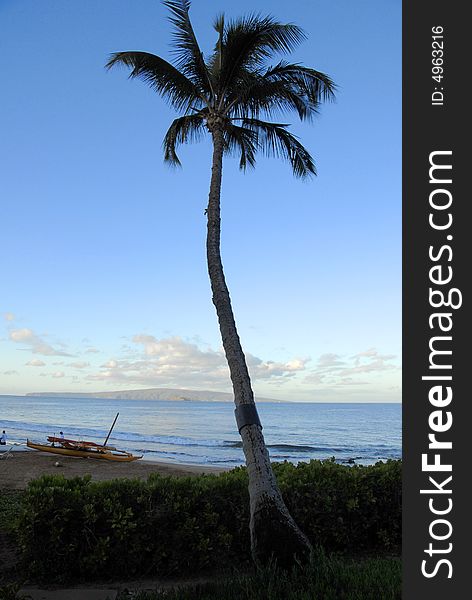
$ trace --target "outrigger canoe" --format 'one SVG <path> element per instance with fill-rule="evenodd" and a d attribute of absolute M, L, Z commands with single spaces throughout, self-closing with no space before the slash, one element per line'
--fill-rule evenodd
<path fill-rule="evenodd" d="M 41 451 L 61 455 L 86 458 L 94 458 L 122 462 L 131 462 L 142 458 L 142 456 L 136 456 L 131 453 L 107 445 L 108 440 L 118 417 L 120 413 L 117 413 L 103 445 L 88 441 L 59 438 L 52 436 L 47 438 L 51 445 L 37 443 L 27 440 L 27 447 Z"/>
<path fill-rule="evenodd" d="M 101 446 L 92 442 L 79 441 L 73 440 L 65 440 L 61 438 L 47 438 L 52 442 L 50 445 L 37 443 L 27 440 L 27 447 L 41 451 L 61 455 L 86 458 L 92 458 L 123 462 L 131 462 L 142 458 L 142 456 L 137 456 L 125 451 L 119 450 L 113 447 L 105 446 Z M 61 445 L 55 445 L 57 441 Z"/>

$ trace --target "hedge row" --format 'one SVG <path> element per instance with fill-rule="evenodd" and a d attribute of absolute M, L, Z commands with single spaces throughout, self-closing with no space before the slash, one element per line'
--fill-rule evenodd
<path fill-rule="evenodd" d="M 152 476 L 147 481 L 119 479 L 109 482 L 92 482 L 89 477 L 69 479 L 59 476 L 45 476 L 30 483 L 26 492 L 18 530 L 25 563 L 31 576 L 51 581 L 86 578 L 201 572 L 209 569 L 242 566 L 250 563 L 248 495 L 246 469 L 241 467 L 224 474 L 183 478 Z M 401 527 L 401 463 L 397 460 L 370 466 L 345 467 L 329 461 L 298 464 L 282 463 L 273 465 L 285 500 L 294 518 L 314 544 L 321 545 L 328 551 L 344 551 L 348 553 L 391 553 L 399 550 Z"/>

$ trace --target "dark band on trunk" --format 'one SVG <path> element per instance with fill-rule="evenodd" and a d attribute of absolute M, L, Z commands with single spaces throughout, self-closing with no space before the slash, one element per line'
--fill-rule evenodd
<path fill-rule="evenodd" d="M 239 433 L 244 426 L 255 424 L 262 428 L 257 411 L 255 404 L 246 404 L 239 404 L 235 409 L 235 413 L 237 424 Z"/>

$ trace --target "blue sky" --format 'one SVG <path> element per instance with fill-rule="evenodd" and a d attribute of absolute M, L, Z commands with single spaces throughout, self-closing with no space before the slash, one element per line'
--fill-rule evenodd
<path fill-rule="evenodd" d="M 231 391 L 210 293 L 205 258 L 205 217 L 210 171 L 211 149 L 208 141 L 181 149 L 182 170 L 171 169 L 163 163 L 161 143 L 174 112 L 140 81 L 129 81 L 125 70 L 106 72 L 103 66 L 112 51 L 146 50 L 170 59 L 170 28 L 165 7 L 157 0 L 79 0 L 0 0 L 0 67 L 2 75 L 1 195 L 0 393 L 20 394 L 33 391 L 97 391 L 154 387 L 175 387 Z M 298 401 L 400 401 L 401 363 L 401 2 L 397 0 L 321 0 L 193 1 L 190 14 L 203 51 L 210 51 L 214 43 L 213 18 L 219 11 L 235 17 L 256 10 L 302 26 L 309 37 L 291 58 L 329 74 L 339 86 L 336 103 L 324 106 L 314 124 L 298 124 L 292 114 L 288 120 L 315 157 L 319 176 L 306 183 L 294 179 L 286 163 L 260 157 L 256 170 L 240 173 L 235 158 L 225 160 L 222 196 L 222 255 L 242 343 L 246 353 L 256 395 Z"/>

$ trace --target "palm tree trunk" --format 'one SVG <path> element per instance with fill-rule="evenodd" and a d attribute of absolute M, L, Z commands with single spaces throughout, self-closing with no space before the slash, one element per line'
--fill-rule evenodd
<path fill-rule="evenodd" d="M 213 153 L 212 172 L 207 215 L 207 260 L 213 300 L 217 313 L 223 345 L 230 371 L 237 412 L 240 405 L 252 406 L 252 416 L 244 418 L 239 423 L 249 480 L 251 551 L 257 563 L 264 563 L 272 557 L 276 558 L 279 565 L 287 566 L 293 564 L 295 555 L 302 560 L 310 555 L 311 546 L 307 538 L 300 530 L 286 508 L 272 470 L 261 427 L 258 421 L 250 378 L 237 330 L 229 294 L 224 275 L 220 252 L 220 197 L 222 174 L 223 146 L 223 133 L 217 125 L 211 128 L 213 143 Z"/>

